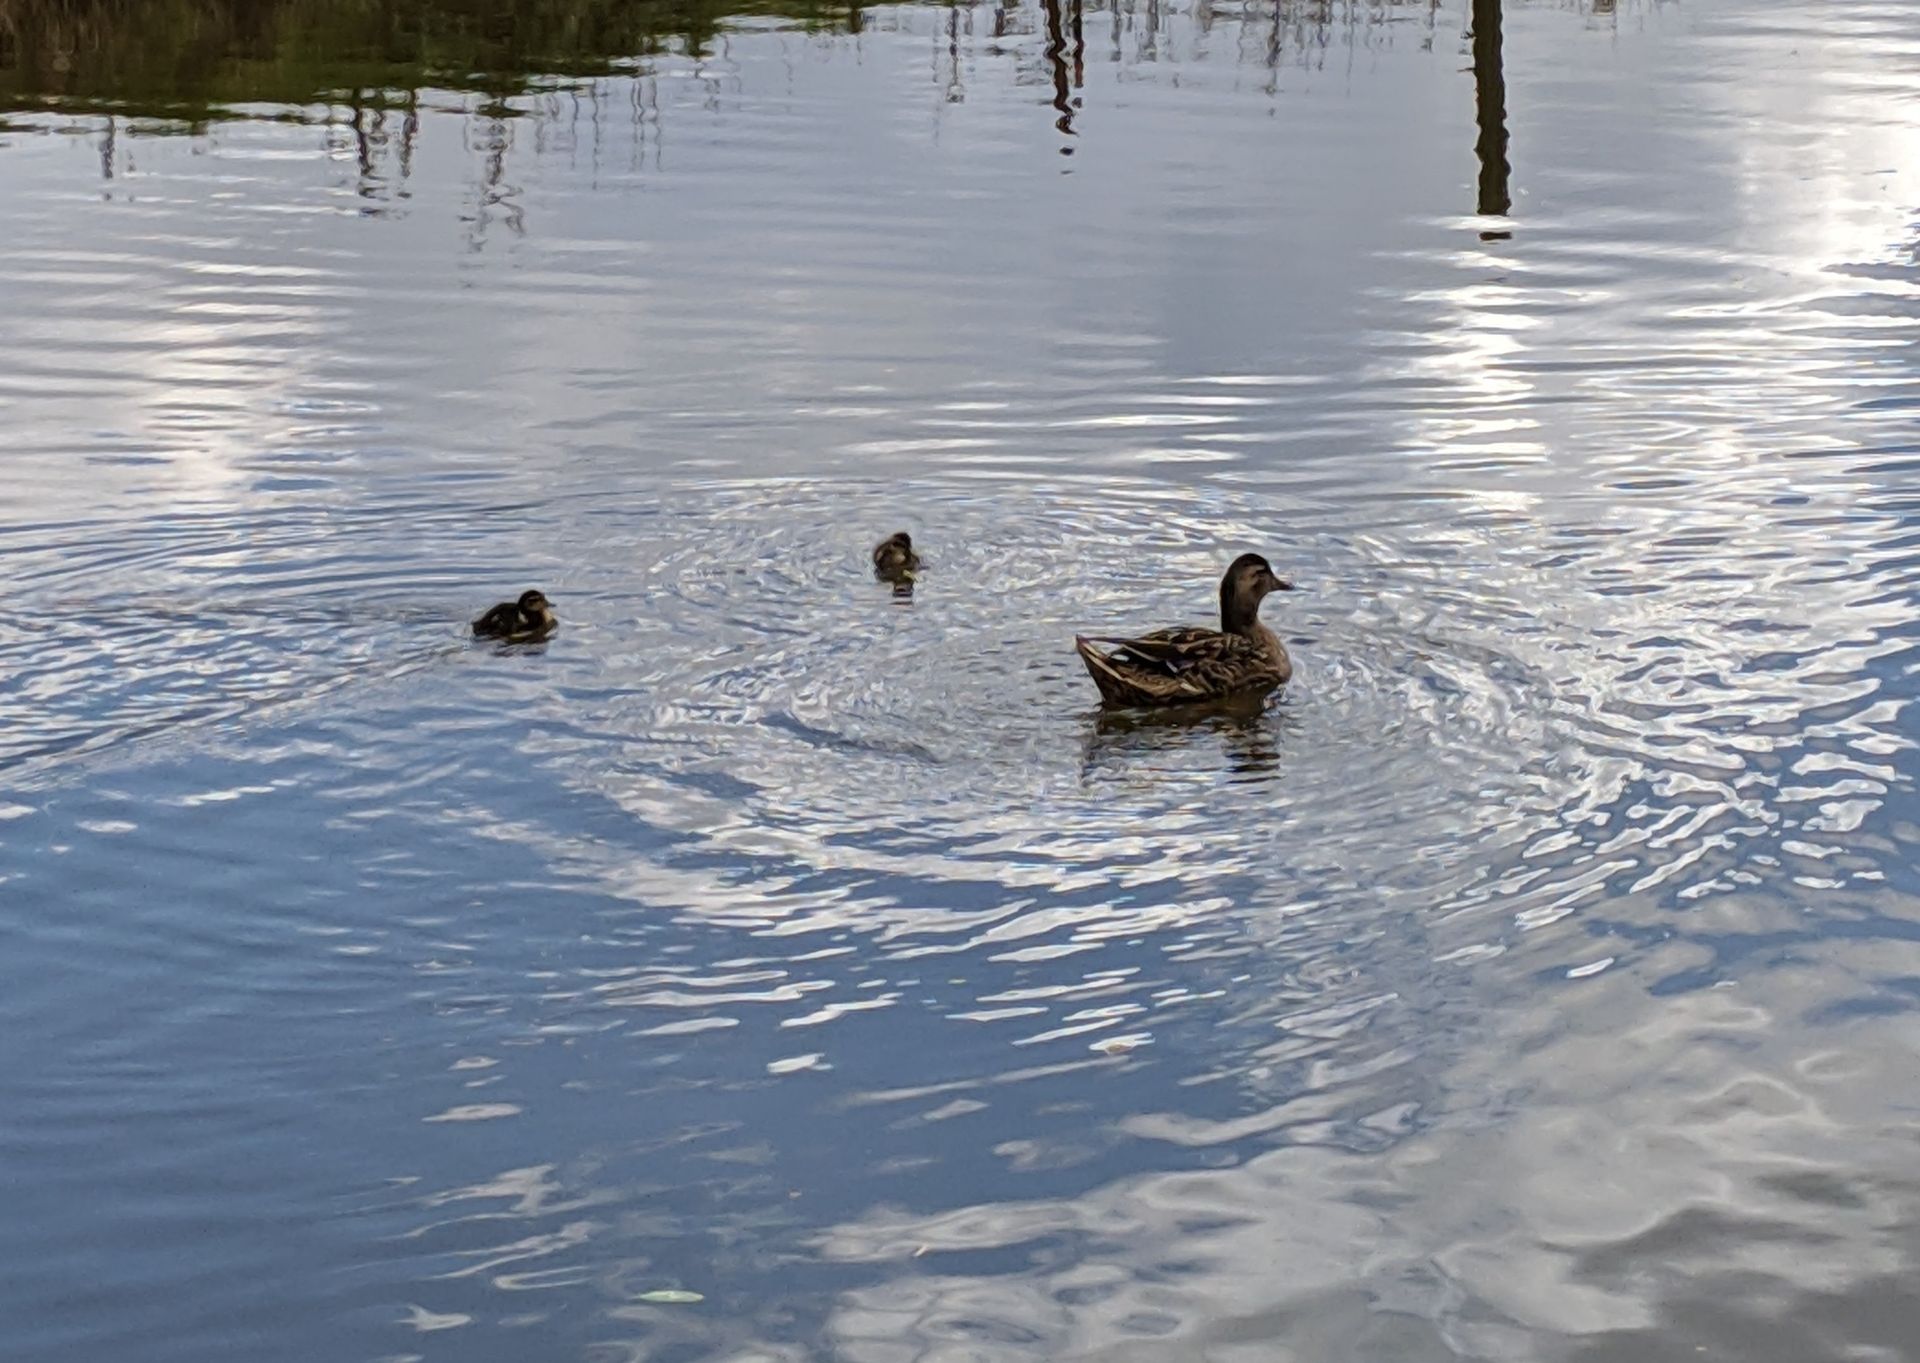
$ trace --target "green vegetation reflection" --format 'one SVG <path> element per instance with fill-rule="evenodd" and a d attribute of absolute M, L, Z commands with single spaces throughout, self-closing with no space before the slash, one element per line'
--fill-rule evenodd
<path fill-rule="evenodd" d="M 0 0 L 0 106 L 117 113 L 199 123 L 221 116 L 233 106 L 350 102 L 374 109 L 399 104 L 420 88 L 447 88 L 510 98 L 559 80 L 606 76 L 658 52 L 705 50 L 726 19 L 769 17 L 808 29 L 843 30 L 860 26 L 857 8 L 812 0 L 365 0 Z"/>

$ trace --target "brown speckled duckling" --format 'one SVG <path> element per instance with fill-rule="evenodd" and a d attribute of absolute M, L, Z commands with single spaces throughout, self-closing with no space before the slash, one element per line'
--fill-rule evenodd
<path fill-rule="evenodd" d="M 1237 696 L 1263 694 L 1289 681 L 1293 667 L 1283 643 L 1257 618 L 1261 602 L 1272 590 L 1291 590 L 1291 584 L 1277 577 L 1264 557 L 1244 553 L 1231 564 L 1220 583 L 1220 629 L 1174 628 L 1135 637 L 1077 637 L 1075 647 L 1107 704 L 1129 706 L 1161 706 L 1202 703 Z M 1096 644 L 1112 646 L 1104 652 Z"/>
<path fill-rule="evenodd" d="M 876 577 L 896 584 L 912 582 L 921 565 L 921 561 L 912 546 L 910 535 L 904 530 L 891 535 L 876 546 L 871 556 Z"/>
<path fill-rule="evenodd" d="M 531 588 L 513 602 L 504 602 L 494 606 L 473 622 L 472 631 L 475 636 L 518 642 L 543 638 L 557 626 L 557 618 L 544 593 Z"/>

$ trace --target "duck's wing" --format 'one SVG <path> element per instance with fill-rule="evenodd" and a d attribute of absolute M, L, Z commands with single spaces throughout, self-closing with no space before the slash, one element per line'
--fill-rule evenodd
<path fill-rule="evenodd" d="M 1092 636 L 1092 641 L 1109 646 L 1111 655 L 1137 666 L 1176 674 L 1204 658 L 1232 652 L 1236 644 L 1246 644 L 1242 637 L 1196 627 L 1177 627 L 1137 636 Z"/>
<path fill-rule="evenodd" d="M 489 609 L 471 625 L 475 636 L 499 636 L 513 633 L 520 625 L 520 611 L 515 603 L 501 603 Z"/>
<path fill-rule="evenodd" d="M 1201 701 L 1277 685 L 1285 681 L 1258 643 L 1240 635 L 1189 627 L 1158 631 L 1140 636 L 1079 638 L 1075 646 L 1106 700 L 1123 704 L 1173 704 Z"/>

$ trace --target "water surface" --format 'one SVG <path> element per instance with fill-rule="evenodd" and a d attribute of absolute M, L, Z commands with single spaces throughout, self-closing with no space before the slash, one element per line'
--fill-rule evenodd
<path fill-rule="evenodd" d="M 1920 299 L 1920 18 L 1901 2 L 1401 5 L 624 6 L 515 0 L 188 6 L 0 0 L 0 569 L 0 1322 L 20 1359 L 819 1360 L 1898 1360 L 1920 1339 L 1914 722 Z M 1302 588 L 1269 604 L 1299 675 L 1266 711 L 1162 725 L 1099 713 L 1071 634 L 1205 619 L 1220 567 L 1255 547 Z M 544 647 L 474 646 L 469 617 L 538 583 L 566 622 Z M 910 600 L 870 580 L 866 549 L 904 526 L 929 559 Z"/>

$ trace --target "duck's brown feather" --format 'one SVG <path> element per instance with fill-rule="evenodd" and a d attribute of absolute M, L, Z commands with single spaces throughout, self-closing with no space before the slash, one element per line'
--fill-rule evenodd
<path fill-rule="evenodd" d="M 1161 705 L 1191 703 L 1271 690 L 1287 682 L 1292 668 L 1277 640 L 1184 626 L 1131 637 L 1077 637 L 1075 647 L 1106 701 L 1126 705 Z"/>
<path fill-rule="evenodd" d="M 523 610 L 517 602 L 504 602 L 491 608 L 473 622 L 472 631 L 475 636 L 511 640 L 533 638 L 545 635 L 554 627 L 551 613 L 536 615 Z"/>

